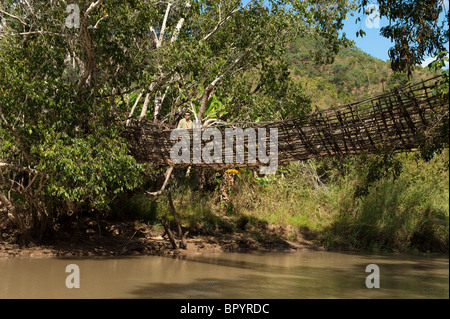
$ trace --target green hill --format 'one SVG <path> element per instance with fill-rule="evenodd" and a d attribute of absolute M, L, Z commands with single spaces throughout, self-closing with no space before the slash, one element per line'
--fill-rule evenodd
<path fill-rule="evenodd" d="M 304 88 L 311 99 L 313 106 L 321 109 L 343 104 L 371 97 L 398 86 L 408 84 L 408 78 L 406 74 L 393 72 L 390 67 L 390 62 L 378 59 L 364 52 L 355 46 L 344 48 L 335 56 L 333 63 L 327 63 L 317 48 L 321 48 L 319 41 L 309 38 L 299 38 L 295 43 L 288 46 L 287 58 L 291 66 L 293 76 Z M 418 66 L 410 80 L 414 82 L 429 78 L 434 75 L 430 70 Z"/>

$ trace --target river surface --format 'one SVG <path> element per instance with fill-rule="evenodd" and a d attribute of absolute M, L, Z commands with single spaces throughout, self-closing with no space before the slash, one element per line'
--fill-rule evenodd
<path fill-rule="evenodd" d="M 351 298 L 449 298 L 449 257 L 424 257 L 367 255 L 348 253 L 316 251 L 291 253 L 246 254 L 234 253 L 173 257 L 147 256 L 143 257 L 66 259 L 62 258 L 0 258 L 0 298 L 183 298 L 220 298 L 229 299 L 254 298 L 258 299 Z M 365 272 L 368 264 L 377 264 L 379 271 L 379 288 L 366 288 L 366 278 L 377 273 Z M 66 282 L 67 276 L 75 276 L 76 272 L 65 272 L 68 264 L 78 265 L 80 288 L 67 288 Z M 70 277 L 69 284 L 77 282 Z M 371 278 L 369 282 L 374 283 L 376 279 Z"/>

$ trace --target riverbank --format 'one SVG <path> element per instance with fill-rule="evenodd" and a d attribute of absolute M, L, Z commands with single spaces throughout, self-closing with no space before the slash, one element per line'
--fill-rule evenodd
<path fill-rule="evenodd" d="M 135 221 L 93 220 L 88 219 L 83 221 L 83 225 L 66 232 L 58 232 L 38 243 L 34 242 L 26 245 L 19 243 L 15 234 L 4 227 L 0 230 L 1 234 L 0 249 L 0 257 L 108 257 L 158 255 L 187 255 L 207 253 L 238 252 L 248 253 L 253 252 L 292 252 L 304 250 L 325 250 L 307 235 L 299 235 L 291 240 L 286 240 L 282 235 L 288 231 L 287 227 L 277 226 L 269 227 L 257 231 L 253 228 L 236 232 L 228 232 L 220 229 L 214 232 L 199 228 L 183 229 L 187 234 L 187 249 L 173 249 L 169 240 L 160 227 Z"/>
<path fill-rule="evenodd" d="M 428 161 L 420 160 L 413 154 L 399 154 L 389 160 L 388 169 L 401 164 L 402 169 L 394 174 L 384 166 L 378 163 L 378 157 L 348 158 L 342 164 L 324 161 L 288 164 L 276 176 L 255 177 L 251 171 L 242 169 L 228 175 L 211 172 L 203 174 L 193 172 L 188 176 L 183 172 L 174 172 L 171 189 L 174 204 L 184 231 L 187 235 L 187 250 L 181 249 L 174 250 L 167 237 L 162 237 L 164 230 L 161 219 L 172 222 L 172 232 L 177 233 L 171 208 L 166 193 L 154 200 L 141 193 L 125 194 L 117 199 L 109 212 L 86 211 L 70 216 L 58 216 L 53 226 L 55 230 L 53 234 L 45 234 L 45 238 L 37 244 L 21 245 L 12 227 L 8 225 L 6 214 L 0 211 L 0 256 L 60 256 L 65 257 L 88 256 L 163 255 L 227 252 L 295 251 L 301 249 L 320 249 L 338 251 L 355 251 L 371 253 L 401 253 L 413 255 L 448 254 L 449 232 L 449 190 L 448 149 Z M 382 172 L 375 169 L 381 165 Z"/>

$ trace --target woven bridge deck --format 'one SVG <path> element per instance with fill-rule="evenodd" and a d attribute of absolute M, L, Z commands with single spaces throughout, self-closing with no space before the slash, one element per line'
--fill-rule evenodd
<path fill-rule="evenodd" d="M 423 82 L 398 89 L 363 101 L 315 112 L 305 117 L 273 122 L 243 123 L 215 126 L 223 133 L 227 127 L 252 128 L 266 128 L 268 133 L 271 128 L 278 129 L 278 163 L 282 163 L 331 156 L 341 156 L 365 153 L 379 153 L 385 151 L 407 151 L 419 148 L 429 139 L 438 139 L 448 144 L 448 130 L 443 130 L 443 125 L 448 122 L 448 106 L 445 101 L 432 93 L 432 88 L 438 77 Z M 177 141 L 170 139 L 170 133 L 174 128 L 157 123 L 134 121 L 124 131 L 123 136 L 128 140 L 131 152 L 138 162 L 146 162 L 156 166 L 204 166 L 218 169 L 231 167 L 260 166 L 259 161 L 249 164 L 247 138 L 245 144 L 245 161 L 241 163 L 225 163 L 226 150 L 223 145 L 222 159 L 220 163 L 173 163 L 170 157 L 170 151 Z M 266 135 L 267 149 L 269 149 L 269 135 Z"/>

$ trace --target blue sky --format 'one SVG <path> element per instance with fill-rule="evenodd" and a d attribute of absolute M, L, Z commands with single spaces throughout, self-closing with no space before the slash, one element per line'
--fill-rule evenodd
<path fill-rule="evenodd" d="M 380 35 L 380 29 L 375 27 L 369 28 L 366 24 L 365 17 L 360 16 L 362 20 L 355 24 L 355 22 L 359 14 L 355 13 L 353 17 L 349 15 L 344 26 L 343 32 L 345 32 L 347 38 L 353 40 L 356 46 L 361 49 L 365 52 L 371 55 L 384 61 L 389 60 L 388 52 L 389 48 L 393 45 L 390 39 L 385 38 Z M 362 37 L 356 37 L 356 32 L 360 29 L 367 33 Z M 387 25 L 385 17 L 380 20 L 380 27 Z"/>
<path fill-rule="evenodd" d="M 355 12 L 353 17 L 349 15 L 342 31 L 346 33 L 346 37 L 354 41 L 356 46 L 374 57 L 385 61 L 389 60 L 388 52 L 389 48 L 393 46 L 393 43 L 389 39 L 385 38 L 380 35 L 380 30 L 376 24 L 376 20 L 369 21 L 367 26 L 366 21 L 367 15 Z M 379 20 L 379 27 L 388 26 L 388 20 L 384 17 Z M 360 29 L 367 33 L 363 37 L 356 37 L 356 32 Z M 425 66 L 434 59 L 432 57 L 428 57 L 421 65 Z M 444 1 L 445 10 L 448 14 L 449 6 L 449 0 Z M 361 17 L 361 21 L 355 23 L 357 16 Z M 441 17 L 445 17 L 443 13 Z M 372 29 L 368 27 L 372 25 Z"/>

